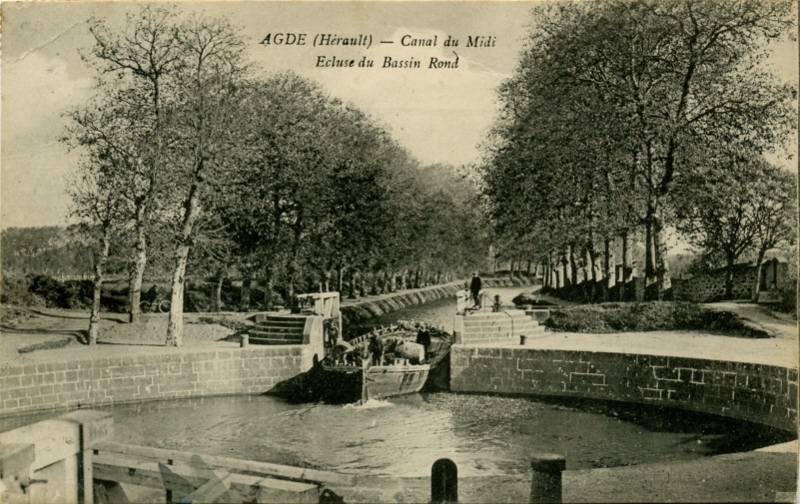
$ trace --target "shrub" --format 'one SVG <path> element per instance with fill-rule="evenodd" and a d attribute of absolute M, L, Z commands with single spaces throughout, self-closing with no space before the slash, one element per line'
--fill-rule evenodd
<path fill-rule="evenodd" d="M 747 326 L 733 313 L 724 311 L 710 310 L 701 305 L 685 302 L 647 302 L 645 303 L 608 303 L 596 305 L 589 305 L 551 309 L 551 316 L 544 324 L 552 330 L 562 332 L 600 333 L 661 331 L 670 330 L 699 330 L 717 334 L 756 338 L 770 337 L 767 333 Z"/>
<path fill-rule="evenodd" d="M 785 286 L 779 289 L 778 293 L 779 297 L 779 301 L 775 308 L 778 311 L 793 315 L 796 319 L 797 315 L 797 280 L 793 279 Z"/>
<path fill-rule="evenodd" d="M 30 292 L 31 278 L 21 274 L 4 272 L 0 289 L 0 301 L 4 304 L 10 304 L 22 306 L 45 306 L 44 300 L 40 297 L 35 295 Z"/>
<path fill-rule="evenodd" d="M 3 304 L 0 308 L 0 323 L 7 324 L 12 324 L 12 325 L 18 321 L 23 320 L 30 317 L 32 315 L 26 309 L 16 306 Z"/>

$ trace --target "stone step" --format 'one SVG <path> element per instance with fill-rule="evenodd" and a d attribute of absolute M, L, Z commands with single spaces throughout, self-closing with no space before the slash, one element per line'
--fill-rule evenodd
<path fill-rule="evenodd" d="M 468 314 L 464 318 L 465 322 L 468 320 L 480 320 L 516 317 L 525 317 L 525 310 L 517 309 L 509 309 L 502 312 L 476 312 Z"/>
<path fill-rule="evenodd" d="M 496 340 L 513 340 L 518 341 L 520 336 L 524 335 L 530 339 L 543 335 L 544 331 L 540 332 L 528 332 L 511 334 L 507 333 L 489 334 L 463 334 L 461 339 L 464 341 L 481 341 L 498 339 Z"/>
<path fill-rule="evenodd" d="M 465 327 L 463 332 L 468 333 L 497 332 L 507 332 L 530 331 L 536 331 L 545 328 L 537 324 L 523 323 L 512 325 L 512 324 L 481 327 Z"/>
<path fill-rule="evenodd" d="M 533 333 L 543 333 L 546 329 L 542 326 L 534 324 L 521 324 L 513 327 L 509 326 L 498 327 L 474 328 L 464 328 L 463 333 L 466 334 L 485 334 L 508 333 L 514 333 L 519 334 L 528 332 Z"/>
<path fill-rule="evenodd" d="M 464 320 L 464 327 L 487 327 L 495 325 L 499 325 L 518 324 L 528 322 L 539 323 L 530 317 L 522 317 L 489 320 Z"/>
<path fill-rule="evenodd" d="M 478 331 L 511 330 L 515 330 L 518 328 L 541 327 L 536 321 L 528 320 L 518 321 L 514 323 L 497 324 L 487 325 L 464 325 L 464 331 Z"/>
<path fill-rule="evenodd" d="M 264 323 L 260 324 L 256 324 L 254 327 L 259 330 L 267 330 L 277 332 L 281 332 L 290 334 L 303 333 L 304 327 L 299 325 L 295 326 L 287 326 Z"/>
<path fill-rule="evenodd" d="M 487 323 L 476 323 L 464 324 L 464 328 L 476 328 L 474 329 L 497 327 L 509 327 L 513 326 L 515 327 L 525 325 L 539 325 L 539 323 L 532 319 L 521 319 L 521 320 Z"/>
<path fill-rule="evenodd" d="M 255 329 L 257 330 L 250 330 L 249 333 L 251 337 L 260 337 L 272 339 L 276 339 L 296 341 L 303 341 L 303 333 L 297 334 L 278 333 L 270 331 L 261 330 Z"/>
<path fill-rule="evenodd" d="M 461 344 L 470 345 L 493 344 L 497 343 L 514 344 L 519 344 L 519 337 L 513 338 L 510 337 L 506 338 L 496 338 L 485 338 L 470 340 L 463 340 Z"/>
<path fill-rule="evenodd" d="M 302 340 L 301 342 L 290 340 L 278 339 L 255 337 L 249 337 L 249 344 L 262 345 L 291 345 L 302 344 Z"/>
<path fill-rule="evenodd" d="M 260 323 L 265 323 L 278 325 L 291 326 L 305 325 L 306 317 L 300 316 L 268 316 L 266 320 Z"/>

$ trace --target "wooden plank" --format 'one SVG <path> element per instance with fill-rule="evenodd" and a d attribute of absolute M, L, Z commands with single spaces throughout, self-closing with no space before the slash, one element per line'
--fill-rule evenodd
<path fill-rule="evenodd" d="M 75 455 L 80 452 L 80 433 L 79 425 L 71 421 L 55 419 L 40 422 L 8 431 L 0 434 L 0 444 L 13 444 L 18 443 L 35 445 L 35 459 L 30 470 L 35 471 Z"/>
<path fill-rule="evenodd" d="M 219 470 L 205 483 L 189 494 L 179 500 L 178 503 L 189 503 L 193 504 L 208 503 L 212 503 L 216 501 L 227 494 L 229 489 L 229 480 L 231 475 L 225 471 Z"/>
<path fill-rule="evenodd" d="M 79 427 L 81 453 L 78 459 L 79 464 L 78 471 L 78 488 L 79 494 L 78 498 L 80 504 L 94 504 L 93 467 L 92 459 L 93 455 L 92 447 L 96 444 L 109 438 L 113 432 L 113 418 L 111 413 L 88 410 L 78 410 L 63 415 L 59 418 L 77 423 Z"/>
<path fill-rule="evenodd" d="M 234 458 L 201 454 L 202 459 L 211 466 L 229 470 L 244 471 L 276 477 L 303 481 L 307 481 L 347 486 L 352 486 L 357 482 L 354 476 L 325 471 Z M 95 447 L 95 453 L 101 453 L 106 452 L 150 458 L 160 460 L 169 460 L 189 462 L 195 454 L 187 452 L 115 443 L 103 443 Z"/>
<path fill-rule="evenodd" d="M 177 462 L 163 470 L 156 461 L 115 454 L 97 453 L 94 459 L 94 472 L 96 480 L 113 481 L 173 491 L 174 496 L 187 496 L 214 478 L 209 476 L 208 469 L 195 467 L 181 462 Z M 233 500 L 265 502 L 318 502 L 319 488 L 311 484 L 239 474 L 229 474 L 226 479 Z"/>
<path fill-rule="evenodd" d="M 161 471 L 156 461 L 149 461 L 137 460 L 130 457 L 112 456 L 105 454 L 96 454 L 94 458 L 94 476 L 96 480 L 114 481 L 124 483 L 168 490 L 172 490 L 176 495 L 187 495 L 206 482 L 207 478 L 199 477 L 193 469 L 182 465 L 170 466 L 170 473 L 165 473 Z"/>
<path fill-rule="evenodd" d="M 23 481 L 26 485 L 30 472 L 30 468 L 35 459 L 35 446 L 32 444 L 0 444 L 0 480 L 3 480 L 7 485 L 11 482 L 16 481 Z"/>
<path fill-rule="evenodd" d="M 320 488 L 315 485 L 284 480 L 266 479 L 260 477 L 236 474 L 232 475 L 231 494 L 232 500 L 244 502 L 271 503 L 318 503 L 320 496 Z"/>

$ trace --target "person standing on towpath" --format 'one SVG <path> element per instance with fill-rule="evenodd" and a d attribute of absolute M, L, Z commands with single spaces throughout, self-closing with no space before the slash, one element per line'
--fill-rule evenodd
<path fill-rule="evenodd" d="M 482 285 L 481 279 L 478 275 L 477 270 L 473 275 L 470 286 L 470 291 L 472 295 L 474 305 L 478 307 L 480 303 L 479 296 Z"/>

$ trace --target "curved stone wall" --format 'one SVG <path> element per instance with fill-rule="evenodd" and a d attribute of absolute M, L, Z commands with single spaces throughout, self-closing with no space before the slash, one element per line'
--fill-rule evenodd
<path fill-rule="evenodd" d="M 256 394 L 270 391 L 279 383 L 311 368 L 311 347 L 306 345 L 287 345 L 283 346 L 255 346 L 215 350 L 164 349 L 159 353 L 110 358 L 94 358 L 24 365 L 8 365 L 0 367 L 1 415 L 40 410 L 83 407 L 99 405 L 173 398 L 236 394 Z"/>
<path fill-rule="evenodd" d="M 371 318 L 405 308 L 456 295 L 457 290 L 464 288 L 466 280 L 433 286 L 399 292 L 373 300 L 367 298 L 357 303 L 341 307 L 342 316 L 345 327 L 354 324 L 358 324 Z M 525 285 L 524 279 L 496 278 L 483 279 L 483 284 L 485 288 Z"/>
<path fill-rule="evenodd" d="M 506 347 L 500 348 L 454 345 L 451 352 L 451 391 L 493 393 L 567 396 L 658 405 L 720 415 L 764 424 L 793 433 L 797 433 L 798 369 L 758 364 L 664 356 Z"/>

